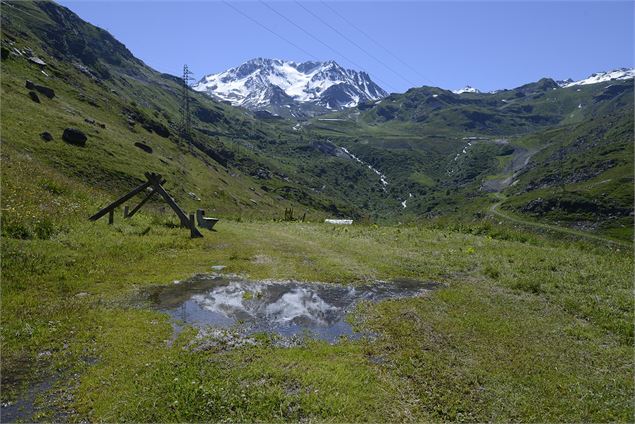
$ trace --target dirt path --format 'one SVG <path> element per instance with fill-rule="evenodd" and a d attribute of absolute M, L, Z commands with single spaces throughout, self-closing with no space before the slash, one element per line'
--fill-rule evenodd
<path fill-rule="evenodd" d="M 512 222 L 532 227 L 554 231 L 592 240 L 595 241 L 600 241 L 615 246 L 631 249 L 634 247 L 631 244 L 626 242 L 613 240 L 603 237 L 559 226 L 534 222 L 516 217 L 503 212 L 498 209 L 502 202 L 494 203 L 490 208 L 490 212 L 497 216 Z"/>

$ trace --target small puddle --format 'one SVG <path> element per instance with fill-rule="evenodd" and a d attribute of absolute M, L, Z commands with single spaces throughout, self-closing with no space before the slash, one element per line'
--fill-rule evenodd
<path fill-rule="evenodd" d="M 351 326 L 344 318 L 359 301 L 373 301 L 416 296 L 440 286 L 440 283 L 411 280 L 398 280 L 390 282 L 380 282 L 363 286 L 349 286 L 333 284 L 305 283 L 290 281 L 254 281 L 228 278 L 216 275 L 198 275 L 189 280 L 168 286 L 154 287 L 145 292 L 152 305 L 159 310 L 167 313 L 175 320 L 200 328 L 209 326 L 227 328 L 239 325 L 246 329 L 246 333 L 269 332 L 285 337 L 304 335 L 333 342 L 341 336 L 356 337 Z"/>
<path fill-rule="evenodd" d="M 36 403 L 37 397 L 51 389 L 57 379 L 56 377 L 52 377 L 37 383 L 29 388 L 27 393 L 20 398 L 13 402 L 6 402 L 1 405 L 0 414 L 0 422 L 4 423 L 23 422 L 34 422 L 33 418 L 38 410 Z"/>

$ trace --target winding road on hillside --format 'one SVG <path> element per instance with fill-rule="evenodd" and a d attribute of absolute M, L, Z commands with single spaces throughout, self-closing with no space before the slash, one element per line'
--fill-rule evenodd
<path fill-rule="evenodd" d="M 600 241 L 608 244 L 625 248 L 631 249 L 634 247 L 629 243 L 610 239 L 596 235 L 583 232 L 564 227 L 554 225 L 539 223 L 519 218 L 503 212 L 498 209 L 502 202 L 497 202 L 490 207 L 490 212 L 499 217 L 518 224 L 540 229 L 554 231 L 592 240 L 595 241 Z"/>
<path fill-rule="evenodd" d="M 625 248 L 632 249 L 633 245 L 627 242 L 614 240 L 604 237 L 568 228 L 550 224 L 545 224 L 525 219 L 503 212 L 498 207 L 504 202 L 501 200 L 490 207 L 490 212 L 495 215 L 508 221 L 534 228 L 558 232 L 590 240 L 602 242 L 611 245 Z M 483 183 L 483 187 L 486 191 L 493 192 L 498 198 L 502 197 L 501 191 L 511 185 L 515 176 L 523 169 L 527 166 L 531 157 L 542 149 L 527 149 L 523 147 L 516 146 L 512 159 L 502 172 L 508 176 L 488 180 Z"/>

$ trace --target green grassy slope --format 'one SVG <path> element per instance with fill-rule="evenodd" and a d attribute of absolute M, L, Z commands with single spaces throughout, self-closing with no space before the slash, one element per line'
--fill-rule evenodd
<path fill-rule="evenodd" d="M 576 207 L 561 209 L 559 218 L 542 210 L 533 210 L 533 217 L 593 232 L 598 232 L 627 240 L 632 238 L 631 221 L 627 216 L 632 209 L 633 119 L 633 80 L 616 81 L 561 89 L 552 81 L 546 79 L 514 89 L 493 93 L 457 95 L 437 88 L 427 87 L 412 89 L 404 94 L 393 94 L 385 99 L 350 110 L 316 118 L 303 126 L 342 145 L 379 169 L 394 183 L 393 195 L 400 200 L 408 199 L 407 208 L 397 212 L 401 220 L 415 219 L 422 216 L 451 215 L 471 218 L 480 216 L 496 198 L 490 193 L 503 190 L 512 182 L 516 186 L 505 191 L 520 214 L 523 205 L 534 198 L 545 194 L 545 190 L 534 191 L 538 186 L 554 188 L 561 172 L 563 182 L 570 192 L 584 193 L 587 210 L 593 204 L 599 205 L 597 213 L 578 213 Z M 565 166 L 560 172 L 554 149 L 564 143 Z M 599 186 L 607 183 L 612 186 L 606 191 Z"/>
<path fill-rule="evenodd" d="M 299 171 L 299 157 L 293 164 L 276 155 L 268 146 L 284 142 L 277 128 L 245 112 L 214 101 L 198 93 L 191 92 L 193 117 L 192 147 L 179 136 L 179 105 L 182 88 L 177 78 L 157 73 L 132 56 L 126 48 L 104 31 L 82 21 L 69 10 L 49 2 L 18 2 L 3 4 L 3 47 L 8 53 L 2 64 L 2 107 L 3 143 L 30 154 L 34 159 L 86 181 L 115 195 L 139 183 L 146 171 L 160 172 L 168 181 L 168 190 L 189 209 L 201 206 L 220 216 L 256 215 L 269 217 L 280 214 L 286 207 L 332 214 L 353 214 L 354 206 L 336 189 L 325 195 L 312 190 L 314 176 Z M 77 127 L 89 136 L 85 148 L 73 146 L 62 141 L 61 136 L 65 127 Z M 25 86 L 27 80 L 54 89 L 55 97 L 50 99 L 39 93 L 40 103 L 32 101 Z M 27 60 L 32 54 L 47 62 L 43 68 Z M 39 137 L 43 130 L 53 134 L 53 141 L 45 142 Z M 134 143 L 143 143 L 152 149 L 151 154 L 142 150 Z M 190 199 L 190 191 L 201 198 L 200 202 Z"/>
<path fill-rule="evenodd" d="M 598 117 L 582 123 L 540 134 L 532 137 L 534 143 L 540 143 L 540 151 L 532 157 L 527 167 L 515 176 L 516 181 L 504 193 L 510 198 L 503 206 L 531 217 L 584 230 L 590 230 L 626 240 L 633 240 L 633 108 L 627 108 L 617 113 Z M 530 145 L 532 140 L 525 140 Z"/>
<path fill-rule="evenodd" d="M 548 129 L 558 125 L 570 125 L 621 113 L 633 105 L 632 80 L 561 89 L 548 79 L 492 94 L 454 94 L 443 89 L 423 87 L 392 95 L 382 101 L 301 123 L 276 117 L 259 117 L 213 100 L 199 93 L 193 93 L 193 149 L 179 135 L 180 80 L 172 76 L 159 74 L 143 64 L 106 32 L 82 21 L 70 11 L 49 2 L 5 3 L 3 17 L 3 47 L 9 55 L 2 63 L 3 141 L 70 176 L 77 176 L 115 195 L 137 184 L 146 170 L 163 173 L 168 181 L 168 188 L 188 210 L 201 206 L 219 216 L 280 216 L 283 208 L 294 207 L 297 215 L 307 211 L 315 217 L 336 216 L 394 222 L 448 214 L 471 218 L 482 215 L 492 200 L 489 192 L 481 190 L 484 181 L 504 174 L 513 154 L 500 142 L 526 143 L 528 133 L 548 135 Z M 86 148 L 76 148 L 60 141 L 61 131 L 72 124 L 90 135 Z M 56 98 L 32 102 L 24 85 L 27 79 L 56 89 Z M 333 149 L 323 149 L 332 142 L 358 156 L 362 164 Z M 27 60 L 27 48 L 48 63 L 43 69 Z M 55 139 L 47 144 L 38 137 L 43 130 L 51 132 Z M 386 175 L 386 187 L 367 164 Z M 543 138 L 530 146 L 539 149 L 551 142 Z M 134 145 L 140 142 L 154 149 L 149 154 Z M 201 198 L 200 202 L 191 199 L 190 192 Z"/>
<path fill-rule="evenodd" d="M 47 390 L 36 393 L 34 415 L 24 415 L 26 421 L 197 421 L 222 420 L 285 421 L 312 420 L 343 421 L 628 421 L 633 413 L 632 298 L 631 291 L 632 259 L 629 250 L 603 248 L 527 234 L 504 226 L 439 228 L 416 226 L 354 226 L 345 228 L 316 224 L 222 221 L 218 233 L 191 241 L 174 222 L 146 211 L 130 221 L 117 220 L 114 226 L 88 222 L 83 218 L 101 199 L 98 191 L 36 162 L 27 155 L 2 152 L 2 180 L 21 185 L 9 195 L 32 201 L 18 205 L 27 220 L 45 208 L 50 218 L 65 230 L 47 239 L 24 240 L 2 237 L 2 403 L 24 398 L 39 381 L 52 382 Z M 165 315 L 138 305 L 138 289 L 155 284 L 168 284 L 198 272 L 208 272 L 212 264 L 225 264 L 227 272 L 246 274 L 255 279 L 272 278 L 352 284 L 403 277 L 443 282 L 444 287 L 423 297 L 361 305 L 354 318 L 359 329 L 375 333 L 374 341 L 311 342 L 294 348 L 278 348 L 266 337 L 260 337 L 260 345 L 233 348 L 221 345 L 211 350 L 193 350 L 200 340 L 187 330 L 169 345 L 173 329 Z"/>

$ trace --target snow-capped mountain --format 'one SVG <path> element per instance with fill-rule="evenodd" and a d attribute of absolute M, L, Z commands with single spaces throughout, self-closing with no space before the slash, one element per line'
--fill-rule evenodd
<path fill-rule="evenodd" d="M 376 100 L 384 97 L 388 94 L 370 79 L 367 73 L 343 68 L 334 61 L 320 62 L 309 61 L 300 63 L 275 59 L 257 58 L 223 72 L 205 76 L 192 88 L 197 91 L 204 92 L 212 96 L 228 102 L 235 106 L 240 106 L 253 110 L 265 110 L 275 114 L 297 116 L 307 115 L 356 106 L 362 102 Z"/>
<path fill-rule="evenodd" d="M 456 94 L 469 93 L 480 93 L 480 90 L 470 86 L 471 85 L 466 85 L 464 88 L 456 90 L 452 90 L 452 92 Z"/>
<path fill-rule="evenodd" d="M 573 86 L 593 84 L 603 82 L 614 80 L 618 80 L 633 79 L 635 76 L 635 69 L 621 68 L 611 71 L 595 73 L 588 77 L 588 78 L 577 81 L 570 79 L 562 81 L 557 81 L 558 85 L 565 88 Z"/>

